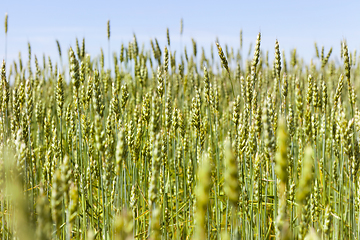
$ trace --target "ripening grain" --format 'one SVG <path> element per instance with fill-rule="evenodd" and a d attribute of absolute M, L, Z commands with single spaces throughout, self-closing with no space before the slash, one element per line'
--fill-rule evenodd
<path fill-rule="evenodd" d="M 359 132 L 360 128 L 360 112 L 358 108 L 359 76 L 358 57 L 342 42 L 342 62 L 339 66 L 331 58 L 332 48 L 326 53 L 315 44 L 317 57 L 308 65 L 304 65 L 295 48 L 287 60 L 281 50 L 281 39 L 275 41 L 275 55 L 272 59 L 261 48 L 261 33 L 257 36 L 252 60 L 242 55 L 240 49 L 229 50 L 227 44 L 215 42 L 216 48 L 206 50 L 192 38 L 192 51 L 175 52 L 169 29 L 166 30 L 167 44 L 161 47 L 156 38 L 151 41 L 151 49 L 139 49 L 135 33 L 131 41 L 122 45 L 121 50 L 110 55 L 110 21 L 107 21 L 108 53 L 100 52 L 98 57 L 93 58 L 86 54 L 85 40 L 65 50 L 57 40 L 60 62 L 44 57 L 44 65 L 40 65 L 29 44 L 28 62 L 24 65 L 21 58 L 11 63 L 2 60 L 0 102 L 0 230 L 0 239 L 221 239 L 305 239 L 307 235 L 312 239 L 360 239 L 360 192 L 358 172 L 360 160 Z M 109 70 L 104 67 L 104 61 L 110 61 Z M 205 52 L 212 52 L 211 58 L 206 56 Z M 7 36 L 7 14 L 5 22 Z"/>

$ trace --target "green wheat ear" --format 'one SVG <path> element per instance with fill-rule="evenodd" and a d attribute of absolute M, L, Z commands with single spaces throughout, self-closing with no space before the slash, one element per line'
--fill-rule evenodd
<path fill-rule="evenodd" d="M 232 89 L 233 96 L 235 99 L 235 95 L 233 85 L 231 80 L 229 66 L 228 67 L 228 62 L 220 45 L 218 42 L 215 42 L 218 50 L 218 54 L 220 58 L 222 65 L 226 70 L 228 72 L 229 76 Z"/>
<path fill-rule="evenodd" d="M 281 118 L 279 123 L 277 137 L 278 135 L 278 146 L 277 151 L 275 157 L 276 165 L 275 170 L 278 177 L 282 184 L 287 184 L 288 176 L 289 175 L 287 171 L 288 165 L 288 161 L 287 157 L 288 151 L 287 147 L 288 145 L 288 135 L 286 130 L 286 126 L 285 119 Z"/>
<path fill-rule="evenodd" d="M 183 33 L 183 20 L 181 17 L 180 24 L 180 35 L 184 34 Z"/>
<path fill-rule="evenodd" d="M 169 28 L 167 28 L 167 43 L 170 48 L 170 39 Z"/>
<path fill-rule="evenodd" d="M 240 194 L 240 189 L 238 181 L 238 166 L 237 168 L 235 157 L 232 149 L 231 144 L 229 139 L 227 139 L 224 144 L 225 148 L 225 156 L 224 160 L 225 168 L 225 174 L 224 179 L 225 183 L 224 190 L 230 201 L 234 206 L 236 206 L 238 202 Z"/>
<path fill-rule="evenodd" d="M 5 34 L 7 34 L 8 30 L 8 15 L 6 12 L 5 17 Z"/>
<path fill-rule="evenodd" d="M 109 41 L 110 38 L 110 20 L 108 20 L 107 23 L 107 37 Z"/>
<path fill-rule="evenodd" d="M 206 211 L 210 200 L 209 195 L 211 184 L 211 166 L 209 160 L 209 156 L 207 153 L 203 153 L 201 160 L 201 166 L 198 170 L 197 174 L 198 182 L 196 190 L 196 205 L 197 203 L 196 210 L 196 235 L 198 239 L 204 239 L 206 235 L 205 223 L 206 221 Z"/>
<path fill-rule="evenodd" d="M 298 203 L 300 204 L 304 204 L 306 199 L 310 195 L 312 187 L 313 177 L 313 150 L 311 146 L 307 146 L 304 151 L 304 157 L 302 171 L 301 177 L 299 183 L 299 188 L 297 192 L 296 198 Z"/>
<path fill-rule="evenodd" d="M 60 41 L 56 40 L 56 45 L 57 43 L 58 52 L 61 59 L 62 56 L 61 47 L 59 42 Z"/>
<path fill-rule="evenodd" d="M 240 49 L 242 49 L 243 43 L 243 32 L 241 28 L 240 33 Z"/>

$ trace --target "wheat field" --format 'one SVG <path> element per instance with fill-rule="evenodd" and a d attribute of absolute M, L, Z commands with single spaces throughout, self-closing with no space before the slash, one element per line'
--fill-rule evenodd
<path fill-rule="evenodd" d="M 356 51 L 350 51 L 345 40 L 341 41 L 341 64 L 331 60 L 332 49 L 325 50 L 315 45 L 315 56 L 307 65 L 295 48 L 287 59 L 284 51 L 280 51 L 281 39 L 275 40 L 275 56 L 269 56 L 268 51 L 261 48 L 261 34 L 254 36 L 255 45 L 244 55 L 241 31 L 238 49 L 229 48 L 225 43 L 214 42 L 211 49 L 204 49 L 192 38 L 192 49 L 184 48 L 182 52 L 171 51 L 170 32 L 167 28 L 167 44 L 161 46 L 156 38 L 151 40 L 151 48 L 140 48 L 136 35 L 121 47 L 120 52 L 110 53 L 110 22 L 107 22 L 108 46 L 94 57 L 87 54 L 84 39 L 68 49 L 62 49 L 58 40 L 59 62 L 44 55 L 42 66 L 28 43 L 28 59 L 24 64 L 21 55 L 13 63 L 2 61 L 0 101 L 0 235 L 1 239 L 276 239 L 360 239 L 360 181 L 358 173 L 360 160 L 360 113 L 358 106 L 360 64 Z M 7 14 L 5 20 L 5 38 L 7 38 Z M 112 64 L 105 68 L 105 60 Z"/>

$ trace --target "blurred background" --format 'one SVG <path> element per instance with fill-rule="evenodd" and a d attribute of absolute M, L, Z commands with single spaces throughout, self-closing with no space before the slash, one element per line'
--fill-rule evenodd
<path fill-rule="evenodd" d="M 78 38 L 80 43 L 85 38 L 86 50 L 92 57 L 100 54 L 100 48 L 104 48 L 105 58 L 105 66 L 108 66 L 108 61 L 107 21 L 110 20 L 111 30 L 111 37 L 110 41 L 111 53 L 120 51 L 121 43 L 126 44 L 132 40 L 135 32 L 140 48 L 144 42 L 146 48 L 150 48 L 150 39 L 158 38 L 162 50 L 166 43 L 166 28 L 170 29 L 171 49 L 178 52 L 186 46 L 188 53 L 192 53 L 192 37 L 197 41 L 199 55 L 202 47 L 206 48 L 205 53 L 209 57 L 211 44 L 215 47 L 214 41 L 218 38 L 223 47 L 226 43 L 229 48 L 234 47 L 235 54 L 240 45 L 240 29 L 243 33 L 243 43 L 242 52 L 244 59 L 248 56 L 250 45 L 255 43 L 256 37 L 259 31 L 262 35 L 261 48 L 264 53 L 269 49 L 269 60 L 273 61 L 275 40 L 278 39 L 281 48 L 289 59 L 291 50 L 296 48 L 298 55 L 304 59 L 305 63 L 310 63 L 311 59 L 315 59 L 314 41 L 320 47 L 325 46 L 325 55 L 332 46 L 334 51 L 330 58 L 340 65 L 340 41 L 346 39 L 351 52 L 360 47 L 360 31 L 358 30 L 360 2 L 350 1 L 202 1 L 135 1 L 41 1 L 37 0 L 29 1 L 8 1 L 2 0 L 0 4 L 0 15 L 4 21 L 5 13 L 8 13 L 8 33 L 7 62 L 17 59 L 20 51 L 24 62 L 28 55 L 28 41 L 32 48 L 32 53 L 36 54 L 41 64 L 43 54 L 51 57 L 54 62 L 59 60 L 56 40 L 59 40 L 63 53 L 71 46 L 75 47 L 75 39 Z M 0 30 L 0 57 L 5 59 L 5 35 L 4 26 L 2 22 Z M 180 22 L 183 18 L 183 34 L 180 36 Z M 249 57 L 252 57 L 253 46 Z"/>

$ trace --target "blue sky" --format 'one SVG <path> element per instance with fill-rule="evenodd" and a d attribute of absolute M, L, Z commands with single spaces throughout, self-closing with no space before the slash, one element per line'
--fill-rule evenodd
<path fill-rule="evenodd" d="M 107 41 L 106 24 L 109 19 L 111 23 L 111 51 L 119 52 L 121 44 L 132 40 L 134 32 L 141 46 L 143 41 L 149 47 L 149 40 L 155 37 L 159 40 L 161 47 L 165 46 L 166 40 L 166 28 L 170 28 L 171 45 L 172 49 L 180 49 L 180 18 L 184 20 L 183 44 L 191 48 L 191 38 L 195 39 L 199 46 L 204 46 L 209 53 L 210 44 L 218 37 L 221 43 L 238 48 L 239 44 L 239 31 L 243 29 L 243 54 L 247 53 L 251 42 L 255 42 L 258 31 L 262 32 L 262 40 L 261 47 L 264 51 L 268 50 L 272 61 L 275 40 L 278 39 L 281 49 L 285 50 L 288 57 L 291 49 L 296 48 L 299 55 L 308 62 L 315 57 L 314 42 L 320 47 L 324 44 L 326 53 L 331 46 L 334 50 L 332 58 L 339 61 L 340 41 L 346 37 L 351 51 L 360 47 L 360 32 L 358 28 L 360 21 L 360 2 L 350 1 L 232 1 L 128 1 L 42 1 L 36 0 L 28 1 L 2 0 L 0 4 L 0 18 L 7 12 L 9 16 L 8 45 L 7 59 L 13 61 L 21 50 L 23 61 L 27 60 L 27 42 L 31 43 L 33 53 L 41 60 L 44 53 L 55 61 L 59 60 L 55 40 L 59 39 L 63 52 L 70 46 L 74 46 L 76 36 L 80 39 L 85 38 L 87 51 L 92 55 L 99 54 L 101 46 L 107 54 Z M 0 57 L 4 59 L 4 27 L 3 18 L 0 27 Z"/>

